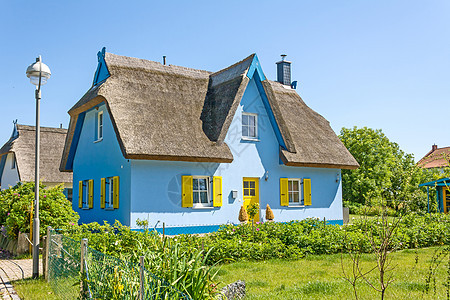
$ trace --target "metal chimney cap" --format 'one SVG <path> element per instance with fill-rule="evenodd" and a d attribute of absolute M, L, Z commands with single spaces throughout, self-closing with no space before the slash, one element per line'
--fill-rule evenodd
<path fill-rule="evenodd" d="M 287 55 L 285 54 L 281 54 L 282 61 L 284 61 Z"/>

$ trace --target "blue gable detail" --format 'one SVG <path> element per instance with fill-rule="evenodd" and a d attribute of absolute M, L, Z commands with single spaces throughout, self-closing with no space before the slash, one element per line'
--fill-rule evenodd
<path fill-rule="evenodd" d="M 78 114 L 78 116 L 77 123 L 75 129 L 74 135 L 72 140 L 72 144 L 70 145 L 70 149 L 69 154 L 65 168 L 67 169 L 65 170 L 73 170 L 73 163 L 76 150 L 79 140 L 82 127 L 84 122 L 85 116 L 85 112 Z"/>
<path fill-rule="evenodd" d="M 4 169 L 4 167 L 6 162 L 7 154 L 6 154 L 2 156 L 0 162 L 0 187 L 1 185 L 2 180 L 2 176 Z"/>
<path fill-rule="evenodd" d="M 17 128 L 17 119 L 14 121 L 13 122 L 14 126 L 12 136 L 11 134 L 11 139 L 15 139 L 18 138 L 19 134 Z"/>
<path fill-rule="evenodd" d="M 95 86 L 100 83 L 107 79 L 110 75 L 104 58 L 106 49 L 103 46 L 102 51 L 97 52 L 98 60 L 98 64 L 97 69 L 95 73 L 93 82 L 93 86 Z"/>
<path fill-rule="evenodd" d="M 266 80 L 265 76 L 260 65 L 260 63 L 256 54 L 255 55 L 251 64 L 249 68 L 247 73 L 247 77 L 252 80 L 254 73 L 255 75 L 255 71 L 258 71 L 259 76 L 261 81 L 262 81 Z"/>

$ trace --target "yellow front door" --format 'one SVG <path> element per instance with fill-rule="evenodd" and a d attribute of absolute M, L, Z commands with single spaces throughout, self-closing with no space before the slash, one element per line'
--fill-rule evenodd
<path fill-rule="evenodd" d="M 259 178 L 243 178 L 243 194 L 244 208 L 248 210 L 248 206 L 252 204 L 259 204 Z M 258 208 L 258 212 L 254 217 L 254 222 L 258 222 L 259 220 L 259 210 Z M 251 219 L 248 220 L 251 221 Z"/>
<path fill-rule="evenodd" d="M 444 213 L 448 213 L 450 208 L 450 188 L 443 188 L 443 199 Z"/>

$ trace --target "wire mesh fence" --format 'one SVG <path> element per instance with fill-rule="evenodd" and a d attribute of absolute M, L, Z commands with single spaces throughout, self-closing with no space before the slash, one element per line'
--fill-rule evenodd
<path fill-rule="evenodd" d="M 49 234 L 48 253 L 48 280 L 55 294 L 64 299 L 77 299 L 80 293 L 80 274 L 81 252 L 80 243 L 61 234 L 51 229 Z"/>
<path fill-rule="evenodd" d="M 75 241 L 50 229 L 48 256 L 48 278 L 54 293 L 64 299 L 144 299 L 162 299 L 187 300 L 191 298 L 175 288 L 171 284 L 143 268 L 143 257 L 140 264 L 131 263 L 103 253 L 88 247 L 86 243 Z"/>

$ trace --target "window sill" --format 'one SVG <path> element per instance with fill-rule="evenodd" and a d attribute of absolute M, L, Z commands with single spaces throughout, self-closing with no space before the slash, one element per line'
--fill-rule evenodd
<path fill-rule="evenodd" d="M 106 207 L 105 210 L 108 211 L 112 211 L 115 209 L 111 207 Z"/>
<path fill-rule="evenodd" d="M 198 209 L 202 210 L 203 209 L 210 210 L 216 208 L 213 206 L 193 206 L 192 209 Z"/>
<path fill-rule="evenodd" d="M 80 209 L 84 210 L 89 210 L 91 208 L 87 207 L 84 207 Z"/>
<path fill-rule="evenodd" d="M 261 141 L 257 138 L 242 137 L 241 140 L 245 141 L 249 141 L 257 142 Z"/>
<path fill-rule="evenodd" d="M 104 140 L 102 139 L 104 138 L 101 138 L 96 140 L 92 143 L 98 143 Z"/>
<path fill-rule="evenodd" d="M 303 205 L 298 205 L 292 204 L 287 207 L 292 208 L 304 208 L 307 206 Z"/>

